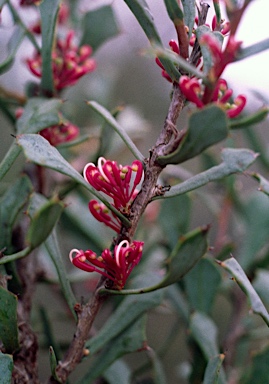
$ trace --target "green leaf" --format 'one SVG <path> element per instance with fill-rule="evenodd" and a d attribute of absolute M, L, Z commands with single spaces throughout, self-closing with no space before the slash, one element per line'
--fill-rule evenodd
<path fill-rule="evenodd" d="M 204 377 L 203 384 L 217 384 L 219 383 L 220 371 L 221 366 L 225 357 L 225 355 L 224 354 L 220 354 L 209 359 L 206 369 Z"/>
<path fill-rule="evenodd" d="M 32 184 L 27 176 L 22 176 L 16 180 L 14 184 L 9 188 L 7 190 L 0 200 L 0 229 L 1 227 L 0 236 L 0 249 L 7 247 L 7 251 L 10 253 L 12 250 L 10 251 L 11 244 L 12 230 L 18 215 L 24 206 L 32 192 Z"/>
<path fill-rule="evenodd" d="M 138 149 L 130 138 L 126 132 L 123 127 L 121 127 L 111 113 L 98 103 L 94 101 L 91 101 L 86 103 L 100 115 L 100 116 L 104 118 L 105 120 L 118 134 L 129 149 L 132 152 L 136 159 L 142 161 L 144 160 L 144 156 L 143 155 Z"/>
<path fill-rule="evenodd" d="M 207 360 L 219 354 L 219 350 L 217 340 L 217 328 L 213 321 L 205 314 L 200 312 L 196 312 L 191 316 L 190 325 L 190 332 L 192 336 L 202 350 L 204 355 Z"/>
<path fill-rule="evenodd" d="M 192 34 L 194 23 L 196 12 L 196 8 L 195 10 L 196 5 L 195 0 L 181 0 L 182 6 L 183 4 L 184 16 L 184 21 L 186 26 L 188 26 L 189 30 L 188 34 L 190 39 Z"/>
<path fill-rule="evenodd" d="M 160 282 L 155 285 L 143 288 L 135 289 L 127 289 L 119 291 L 105 289 L 100 290 L 100 293 L 109 293 L 117 295 L 143 294 L 149 292 L 155 291 L 173 284 L 177 282 L 190 271 L 198 261 L 207 251 L 207 237 L 208 227 L 200 227 L 182 236 L 166 261 L 167 271 L 165 276 Z"/>
<path fill-rule="evenodd" d="M 126 363 L 123 360 L 117 359 L 102 375 L 109 384 L 131 384 L 131 371 Z"/>
<path fill-rule="evenodd" d="M 58 221 L 62 213 L 64 208 L 64 204 L 59 201 L 54 201 L 52 200 L 45 203 L 33 216 L 26 236 L 26 240 L 29 245 L 32 249 L 36 248 L 44 242 L 50 234 Z"/>
<path fill-rule="evenodd" d="M 50 95 L 54 94 L 54 82 L 52 66 L 52 55 L 56 25 L 59 8 L 61 0 L 53 0 L 55 1 L 47 0 L 43 0 L 40 6 L 41 21 L 42 41 L 42 75 L 41 84 L 42 90 Z"/>
<path fill-rule="evenodd" d="M 210 181 L 214 181 L 219 180 L 225 177 L 238 172 L 242 172 L 245 170 L 256 160 L 257 156 L 253 151 L 246 149 L 240 149 L 226 148 L 222 150 L 221 155 L 223 161 L 222 163 L 207 170 L 198 174 L 183 182 L 177 185 L 172 187 L 164 196 L 157 196 L 152 199 L 168 198 L 187 193 L 209 183 Z"/>
<path fill-rule="evenodd" d="M 18 145 L 22 147 L 27 158 L 35 163 L 52 169 L 66 175 L 85 187 L 89 191 L 101 201 L 113 212 L 117 215 L 127 228 L 130 226 L 129 220 L 124 216 L 113 206 L 104 198 L 102 194 L 98 192 L 87 183 L 81 175 L 64 159 L 55 147 L 51 146 L 49 142 L 40 135 L 29 134 L 25 134 L 17 137 L 17 141 Z"/>
<path fill-rule="evenodd" d="M 90 45 L 95 52 L 104 42 L 113 37 L 119 34 L 119 29 L 112 7 L 109 5 L 107 5 L 92 11 L 86 12 L 84 15 L 82 22 L 82 29 L 83 33 L 80 45 Z"/>
<path fill-rule="evenodd" d="M 170 286 L 166 289 L 165 296 L 171 302 L 174 309 L 179 316 L 184 320 L 186 324 L 188 324 L 191 311 L 189 305 L 189 304 L 186 299 L 185 295 L 182 291 L 178 284 L 175 284 Z"/>
<path fill-rule="evenodd" d="M 167 155 L 158 157 L 157 161 L 161 165 L 181 163 L 196 156 L 202 152 L 207 148 L 225 139 L 228 135 L 228 120 L 225 112 L 219 107 L 215 105 L 209 105 L 201 110 L 197 110 L 190 116 L 188 129 L 185 136 L 176 151 Z"/>
<path fill-rule="evenodd" d="M 17 319 L 17 297 L 13 294 L 0 286 L 0 338 L 5 348 L 6 352 L 11 353 L 19 348 L 18 334 Z"/>
<path fill-rule="evenodd" d="M 91 383 L 94 379 L 98 377 L 117 359 L 129 353 L 137 351 L 143 349 L 146 338 L 145 333 L 146 318 L 145 315 L 135 320 L 137 321 L 131 323 L 129 327 L 115 337 L 111 341 L 99 355 L 97 360 L 84 377 L 78 384 L 87 384 Z"/>
<path fill-rule="evenodd" d="M 245 273 L 235 258 L 230 258 L 223 262 L 218 262 L 220 266 L 221 266 L 226 270 L 232 275 L 239 286 L 246 295 L 249 301 L 250 306 L 252 311 L 256 314 L 260 315 L 269 327 L 269 315 L 265 307 L 260 298 L 254 289 Z"/>
<path fill-rule="evenodd" d="M 251 384 L 255 383 L 266 384 L 268 381 L 268 372 L 269 350 L 269 346 L 267 345 L 263 350 L 255 353 L 252 357 L 252 362 L 249 375 L 247 375 L 247 379 L 242 381 L 245 384 Z"/>
<path fill-rule="evenodd" d="M 36 133 L 50 126 L 57 125 L 61 123 L 61 119 L 59 114 L 59 110 L 62 106 L 62 101 L 59 99 L 53 99 L 35 98 L 31 98 L 27 103 L 24 108 L 23 114 L 17 121 L 17 131 L 19 134 L 24 133 Z"/>
<path fill-rule="evenodd" d="M 221 276 L 217 266 L 207 259 L 204 258 L 199 261 L 189 273 L 185 276 L 184 280 L 187 297 L 189 298 L 189 302 L 193 309 L 203 312 L 207 314 L 209 313 L 214 303 L 214 299 L 216 295 L 219 285 L 221 281 Z"/>
<path fill-rule="evenodd" d="M 168 14 L 170 19 L 172 20 L 175 25 L 177 24 L 178 20 L 183 21 L 184 15 L 177 1 L 178 0 L 164 0 L 166 8 Z"/>
<path fill-rule="evenodd" d="M 59 280 L 62 292 L 65 298 L 70 310 L 73 315 L 76 320 L 77 316 L 75 312 L 74 307 L 77 302 L 68 279 L 67 276 L 65 264 L 59 248 L 56 232 L 54 229 L 51 234 L 47 238 L 44 243 L 50 257 L 55 267 Z M 28 209 L 28 214 L 33 217 L 37 214 L 44 204 L 48 204 L 48 200 L 42 195 L 34 193 L 31 199 L 31 203 Z"/>
<path fill-rule="evenodd" d="M 242 60 L 253 55 L 257 55 L 257 54 L 269 49 L 269 38 L 267 38 L 250 46 L 244 48 L 240 48 L 239 51 L 236 56 L 236 61 Z"/>
<path fill-rule="evenodd" d="M 188 231 L 189 221 L 190 223 L 190 217 L 191 201 L 188 195 L 181 195 L 183 196 L 178 196 L 173 199 L 166 199 L 162 202 L 161 209 L 159 215 L 159 222 L 162 228 L 162 232 L 167 240 L 170 247 L 172 249 L 177 242 L 179 237 Z"/>
<path fill-rule="evenodd" d="M 67 277 L 65 263 L 63 262 L 63 258 L 60 251 L 55 231 L 53 231 L 51 235 L 45 240 L 45 246 L 47 250 L 56 269 L 58 275 L 60 286 L 69 308 L 75 319 L 77 319 L 77 315 L 74 309 L 75 305 L 77 301 L 72 290 L 70 283 Z"/>
<path fill-rule="evenodd" d="M 4 353 L 0 352 L 0 384 L 10 384 L 12 381 L 12 374 L 14 363 L 13 365 L 13 360 L 12 356 L 7 354 L 2 354 Z"/>
<path fill-rule="evenodd" d="M 8 55 L 6 59 L 2 62 L 0 64 L 0 75 L 8 71 L 13 64 L 17 51 L 22 41 L 25 36 L 25 32 L 23 28 L 21 26 L 17 26 L 14 31 L 9 41 L 8 46 Z"/>
<path fill-rule="evenodd" d="M 163 293 L 162 291 L 148 293 L 143 295 L 129 296 L 123 299 L 121 303 L 109 318 L 105 325 L 103 326 L 98 335 L 94 337 L 86 343 L 85 347 L 89 349 L 91 354 L 98 352 L 103 346 L 122 332 L 147 311 L 161 304 Z M 133 283 L 136 287 L 140 287 L 144 277 L 140 275 L 135 279 Z M 147 276 L 145 277 L 149 281 L 156 282 L 157 277 L 153 275 Z"/>
<path fill-rule="evenodd" d="M 50 346 L 49 349 L 49 355 L 50 365 L 51 373 L 55 380 L 57 380 L 57 375 L 56 370 L 57 364 L 58 364 L 56 355 L 52 346 Z"/>
<path fill-rule="evenodd" d="M 231 119 L 229 123 L 229 128 L 232 129 L 236 129 L 248 127 L 255 124 L 262 122 L 268 115 L 269 111 L 269 108 L 267 107 L 263 107 L 252 115 L 236 119 Z"/>

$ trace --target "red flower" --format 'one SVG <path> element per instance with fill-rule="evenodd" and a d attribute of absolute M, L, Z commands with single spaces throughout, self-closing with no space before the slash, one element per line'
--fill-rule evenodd
<path fill-rule="evenodd" d="M 109 249 L 105 249 L 99 257 L 96 253 L 90 250 L 85 251 L 76 249 L 71 250 L 69 257 L 73 265 L 87 272 L 96 272 L 104 276 L 112 281 L 114 289 L 121 290 L 125 285 L 126 281 L 133 269 L 139 262 L 142 256 L 143 242 L 134 241 L 131 245 L 126 239 L 119 244 L 115 246 L 114 255 L 112 253 Z"/>
<path fill-rule="evenodd" d="M 52 55 L 52 63 L 54 82 L 55 87 L 58 91 L 68 86 L 74 85 L 84 75 L 94 70 L 96 66 L 94 59 L 89 58 L 92 52 L 92 48 L 88 45 L 81 46 L 80 48 L 72 44 L 72 42 L 74 35 L 74 31 L 70 31 L 65 40 L 57 40 L 55 49 Z M 33 58 L 26 61 L 30 70 L 35 76 L 40 77 L 42 76 L 42 60 L 40 52 L 36 52 Z"/>
<path fill-rule="evenodd" d="M 87 164 L 84 169 L 84 178 L 98 191 L 104 192 L 104 193 L 112 198 L 115 207 L 120 211 L 125 214 L 129 212 L 130 207 L 138 192 L 136 188 L 142 178 L 143 172 L 143 168 L 142 164 L 139 160 L 135 160 L 131 165 L 122 166 L 117 164 L 117 162 L 100 157 L 98 161 L 98 165 L 97 167 L 92 163 Z M 133 174 L 136 176 L 132 179 Z"/>
<path fill-rule="evenodd" d="M 203 96 L 205 91 L 201 83 L 195 78 L 190 78 L 187 76 L 181 76 L 179 83 L 180 88 L 182 93 L 185 95 L 186 99 L 194 103 L 199 108 L 201 108 L 207 104 L 211 102 L 215 102 L 224 108 L 228 117 L 231 118 L 237 117 L 242 111 L 246 104 L 246 98 L 244 95 L 240 95 L 236 98 L 232 104 L 229 101 L 233 93 L 232 89 L 228 89 L 227 82 L 223 79 L 219 79 L 209 101 L 210 102 L 204 102 Z"/>
<path fill-rule="evenodd" d="M 40 135 L 42 136 L 49 141 L 51 145 L 56 146 L 63 143 L 70 141 L 76 138 L 79 134 L 79 128 L 75 125 L 70 122 L 67 121 L 63 123 L 46 128 L 40 131 Z"/>
<path fill-rule="evenodd" d="M 91 200 L 89 203 L 89 209 L 92 214 L 96 220 L 103 223 L 107 226 L 114 230 L 115 232 L 120 233 L 121 229 L 121 222 L 117 216 L 106 207 L 103 203 L 99 203 L 95 200 Z"/>

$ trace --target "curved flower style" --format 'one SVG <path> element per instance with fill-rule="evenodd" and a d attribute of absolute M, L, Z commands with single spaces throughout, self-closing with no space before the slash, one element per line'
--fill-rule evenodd
<path fill-rule="evenodd" d="M 121 229 L 121 222 L 116 215 L 107 208 L 103 203 L 99 203 L 95 200 L 91 200 L 89 203 L 89 209 L 92 214 L 96 220 L 103 223 L 107 226 L 114 230 L 115 232 L 120 233 Z"/>
<path fill-rule="evenodd" d="M 142 164 L 139 160 L 135 160 L 131 165 L 122 166 L 117 164 L 117 162 L 100 157 L 98 160 L 98 166 L 96 166 L 92 163 L 87 164 L 84 169 L 84 177 L 96 190 L 104 193 L 112 198 L 115 207 L 121 212 L 128 215 L 131 204 L 138 193 L 136 187 L 141 181 L 143 173 L 143 168 Z M 133 172 L 136 175 L 132 181 Z"/>
<path fill-rule="evenodd" d="M 244 108 L 246 104 L 246 97 L 243 95 L 238 95 L 234 100 L 233 104 L 230 104 L 229 101 L 233 93 L 232 89 L 228 89 L 227 82 L 223 79 L 218 79 L 217 83 L 211 98 L 209 102 L 215 102 L 224 107 L 226 113 L 229 118 L 233 118 L 238 116 Z M 209 103 L 203 101 L 204 90 L 201 84 L 197 78 L 190 78 L 187 76 L 181 76 L 179 83 L 180 88 L 182 93 L 185 95 L 186 99 L 194 103 L 199 108 L 205 107 L 204 106 Z"/>
<path fill-rule="evenodd" d="M 96 253 L 90 250 L 85 251 L 76 249 L 71 250 L 69 257 L 73 265 L 87 272 L 96 272 L 104 276 L 113 282 L 113 288 L 120 291 L 125 285 L 126 281 L 133 269 L 139 262 L 142 256 L 142 253 L 144 242 L 134 241 L 131 245 L 126 239 L 119 244 L 115 246 L 114 253 L 114 258 L 112 253 L 109 249 L 105 249 L 99 257 Z"/>
<path fill-rule="evenodd" d="M 70 31 L 67 35 L 65 41 L 59 40 L 56 41 L 56 47 L 52 55 L 52 62 L 54 82 L 55 87 L 58 91 L 68 86 L 74 85 L 84 75 L 94 70 L 96 66 L 94 59 L 89 58 L 92 52 L 92 48 L 88 45 L 84 45 L 79 48 L 72 43 L 74 35 L 74 31 Z M 35 76 L 40 77 L 42 76 L 42 59 L 40 53 L 36 52 L 33 58 L 26 61 L 30 70 Z"/>

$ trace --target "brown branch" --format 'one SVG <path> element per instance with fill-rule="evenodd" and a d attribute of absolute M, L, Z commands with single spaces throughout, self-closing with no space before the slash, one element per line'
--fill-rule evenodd
<path fill-rule="evenodd" d="M 164 148 L 174 139 L 176 130 L 175 126 L 180 113 L 184 106 L 185 100 L 180 91 L 179 87 L 175 83 L 172 98 L 164 126 L 154 147 L 151 151 L 146 166 L 144 180 L 140 192 L 136 198 L 131 209 L 130 219 L 131 223 L 131 228 L 123 228 L 121 233 L 115 241 L 117 244 L 124 238 L 132 239 L 134 235 L 140 218 L 149 202 L 150 202 L 156 191 L 157 181 L 163 167 L 158 164 L 157 158 L 164 153 Z M 106 299 L 106 296 L 98 296 L 98 289 L 105 283 L 105 279 L 101 278 L 97 286 L 96 290 L 91 299 L 86 305 L 78 305 L 77 311 L 78 315 L 78 321 L 76 330 L 71 343 L 64 357 L 59 363 L 56 369 L 57 380 L 51 376 L 49 380 L 48 384 L 62 383 L 66 382 L 67 378 L 80 362 L 85 353 L 84 345 L 89 336 L 90 331 L 95 318 L 101 306 Z"/>

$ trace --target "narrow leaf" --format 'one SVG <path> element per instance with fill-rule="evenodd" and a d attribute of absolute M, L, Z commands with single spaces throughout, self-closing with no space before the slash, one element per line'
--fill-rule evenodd
<path fill-rule="evenodd" d="M 223 161 L 222 163 L 196 175 L 178 185 L 172 187 L 164 196 L 159 196 L 152 199 L 168 198 L 183 194 L 189 192 L 209 183 L 209 182 L 219 180 L 225 177 L 238 172 L 242 172 L 245 170 L 256 160 L 257 156 L 253 151 L 246 149 L 240 149 L 226 148 L 222 150 L 221 156 Z"/>
<path fill-rule="evenodd" d="M 184 17 L 184 15 L 177 1 L 178 0 L 164 0 L 167 12 L 170 18 L 173 22 L 176 25 L 178 21 L 179 20 L 183 21 Z"/>
<path fill-rule="evenodd" d="M 55 1 L 47 0 L 43 0 L 40 6 L 41 21 L 42 41 L 42 73 L 41 86 L 44 91 L 52 95 L 54 92 L 54 82 L 52 66 L 52 54 L 54 41 L 54 37 L 57 19 L 60 4 L 62 0 L 53 0 Z"/>
<path fill-rule="evenodd" d="M 188 32 L 189 38 L 191 37 L 193 29 L 196 11 L 195 6 L 196 8 L 195 0 L 181 0 L 183 6 L 184 12 L 184 20 L 186 27 L 187 25 L 189 30 Z"/>
<path fill-rule="evenodd" d="M 86 12 L 84 15 L 82 22 L 82 29 L 83 33 L 80 45 L 90 45 L 95 52 L 104 42 L 113 37 L 119 34 L 119 29 L 112 7 L 109 5 L 107 5 L 92 11 Z"/>
<path fill-rule="evenodd" d="M 8 44 L 8 55 L 6 59 L 2 62 L 0 64 L 0 75 L 4 73 L 9 70 L 13 63 L 18 49 L 25 35 L 25 31 L 24 30 L 21 26 L 17 26 L 14 31 L 12 35 Z"/>
<path fill-rule="evenodd" d="M 102 195 L 89 185 L 79 173 L 64 159 L 55 147 L 51 146 L 49 142 L 39 135 L 29 134 L 25 134 L 17 137 L 17 141 L 18 145 L 22 147 L 24 151 L 26 157 L 31 161 L 42 166 L 47 167 L 66 175 L 85 187 L 89 191 L 101 201 L 113 212 L 117 215 L 127 228 L 130 226 L 129 220 L 118 211 L 115 207 L 108 203 L 108 202 Z"/>
<path fill-rule="evenodd" d="M 13 360 L 12 355 L 4 354 L 1 351 L 0 353 L 0 383 L 3 384 L 10 384 L 12 381 L 12 374 L 14 363 L 13 365 Z"/>
<path fill-rule="evenodd" d="M 67 274 L 65 264 L 63 261 L 63 258 L 60 251 L 55 231 L 53 231 L 51 235 L 47 238 L 45 242 L 45 246 L 49 254 L 57 272 L 62 292 L 65 298 L 70 310 L 73 315 L 76 320 L 77 316 L 74 308 L 77 301 L 72 290 L 70 283 L 67 277 Z"/>
<path fill-rule="evenodd" d="M 236 61 L 242 60 L 253 55 L 257 55 L 257 54 L 269 49 L 269 38 L 267 38 L 250 46 L 244 48 L 240 48 L 240 49 L 236 56 Z"/>
<path fill-rule="evenodd" d="M 200 347 L 203 352 L 206 359 L 208 360 L 218 354 L 219 350 L 217 340 L 217 328 L 213 321 L 206 315 L 200 312 L 196 312 L 191 316 L 190 325 L 190 332 L 192 336 Z"/>
<path fill-rule="evenodd" d="M 225 139 L 228 135 L 228 120 L 225 112 L 219 107 L 215 105 L 210 105 L 200 110 L 198 110 L 191 114 L 189 121 L 188 129 L 184 139 L 176 151 L 168 155 L 158 157 L 158 163 L 162 165 L 171 164 L 178 164 L 196 156 L 209 147 Z"/>
<path fill-rule="evenodd" d="M 32 185 L 29 178 L 26 176 L 22 176 L 16 180 L 14 184 L 7 190 L 0 200 L 0 229 L 1 227 L 0 236 L 0 249 L 7 247 L 8 254 L 10 252 L 12 231 L 15 221 L 18 215 L 22 209 L 29 198 L 32 191 Z"/>
<path fill-rule="evenodd" d="M 6 352 L 11 353 L 19 348 L 18 334 L 17 319 L 17 297 L 12 293 L 0 286 L 0 338 L 5 348 Z"/>
<path fill-rule="evenodd" d="M 249 301 L 251 309 L 254 313 L 260 315 L 269 327 L 269 315 L 263 303 L 251 284 L 245 273 L 239 264 L 234 258 L 230 258 L 223 262 L 218 262 L 220 266 L 227 270 L 234 278 L 242 290 L 246 295 Z"/>
<path fill-rule="evenodd" d="M 111 113 L 98 103 L 94 101 L 89 101 L 91 102 L 86 103 L 92 108 L 101 116 L 105 119 L 105 120 L 118 134 L 129 149 L 132 152 L 136 159 L 142 161 L 144 160 L 144 156 L 142 154 L 135 145 L 126 132 L 123 127 L 121 127 Z"/>
<path fill-rule="evenodd" d="M 146 320 L 145 316 L 140 317 L 121 333 L 111 340 L 111 341 L 100 354 L 97 360 L 84 377 L 78 384 L 89 384 L 93 380 L 98 377 L 115 361 L 119 358 L 129 353 L 134 352 L 140 350 L 144 347 L 145 339 L 145 330 Z"/>
<path fill-rule="evenodd" d="M 255 124 L 262 122 L 268 115 L 269 111 L 269 108 L 267 107 L 263 107 L 252 115 L 236 119 L 231 119 L 229 125 L 230 129 L 236 129 L 248 127 Z"/>
<path fill-rule="evenodd" d="M 123 331 L 146 312 L 151 309 L 161 304 L 163 293 L 164 292 L 158 291 L 157 292 L 153 292 L 143 295 L 131 296 L 127 296 L 121 303 L 110 317 L 97 336 L 86 342 L 86 348 L 89 348 L 91 354 L 98 352 L 101 348 L 113 338 Z M 133 283 L 139 287 L 141 283 L 142 276 L 138 276 Z M 157 277 L 153 275 L 147 277 L 148 281 L 156 282 Z"/>
<path fill-rule="evenodd" d="M 224 354 L 220 354 L 218 355 L 213 357 L 209 359 L 206 369 L 204 377 L 203 384 L 217 384 L 219 383 L 220 371 L 221 366 L 225 357 L 225 355 Z"/>
<path fill-rule="evenodd" d="M 153 370 L 153 383 L 156 384 L 165 384 L 167 383 L 164 369 L 163 365 L 161 361 L 161 360 L 157 354 L 152 348 L 148 347 L 146 351 L 148 356 L 151 361 Z"/>

